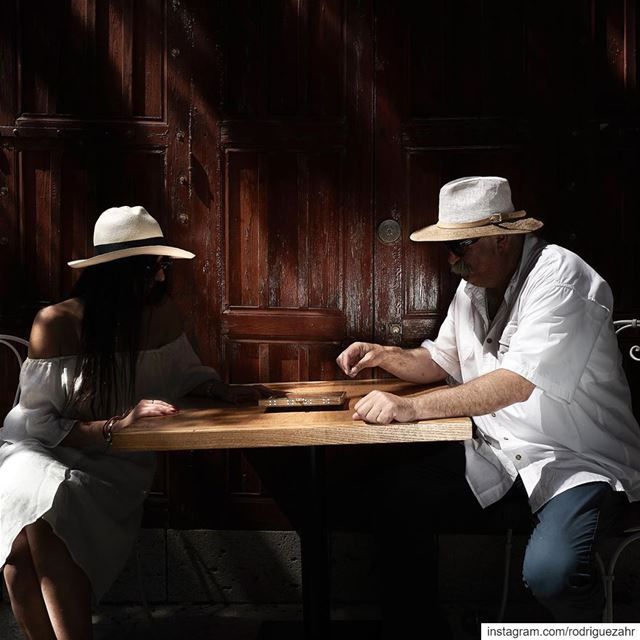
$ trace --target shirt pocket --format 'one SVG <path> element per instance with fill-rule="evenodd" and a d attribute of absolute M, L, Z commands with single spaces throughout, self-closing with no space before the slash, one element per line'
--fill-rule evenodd
<path fill-rule="evenodd" d="M 459 335 L 457 347 L 459 359 L 461 363 L 471 359 L 475 354 L 475 346 L 478 341 L 478 339 L 475 334 L 472 326 L 467 325 L 463 325 Z"/>
<path fill-rule="evenodd" d="M 512 337 L 517 330 L 518 326 L 516 322 L 510 320 L 505 327 L 498 341 L 499 343 L 497 355 L 498 360 L 502 360 L 504 356 L 509 350 Z"/>

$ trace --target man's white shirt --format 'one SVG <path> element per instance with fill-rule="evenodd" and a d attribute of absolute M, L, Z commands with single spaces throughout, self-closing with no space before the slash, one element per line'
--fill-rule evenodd
<path fill-rule="evenodd" d="M 573 486 L 602 480 L 618 491 L 626 491 L 630 500 L 640 500 L 640 430 L 632 413 L 630 394 L 612 322 L 613 297 L 609 285 L 576 254 L 531 235 L 526 236 L 521 261 L 506 291 L 504 301 L 492 322 L 488 317 L 485 290 L 461 281 L 435 341 L 425 340 L 422 345 L 455 382 L 464 383 L 501 368 L 515 372 L 536 385 L 529 399 L 485 416 L 473 416 L 478 436 L 466 443 L 466 478 L 483 508 L 503 497 L 519 473 L 528 494 L 533 513 L 550 499 Z"/>

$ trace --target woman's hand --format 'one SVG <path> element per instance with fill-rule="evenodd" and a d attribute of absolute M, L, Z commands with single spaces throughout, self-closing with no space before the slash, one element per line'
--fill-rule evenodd
<path fill-rule="evenodd" d="M 141 399 L 135 406 L 123 419 L 116 422 L 113 427 L 114 433 L 129 426 L 134 422 L 142 418 L 151 417 L 156 417 L 176 414 L 179 410 L 174 406 L 161 400 L 155 399 Z"/>

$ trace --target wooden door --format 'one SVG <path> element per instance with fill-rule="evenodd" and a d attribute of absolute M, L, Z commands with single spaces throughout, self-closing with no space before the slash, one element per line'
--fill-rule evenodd
<path fill-rule="evenodd" d="M 638 175 L 638 80 L 637 50 L 638 17 L 635 2 L 574 2 L 570 3 L 455 0 L 451 2 L 400 3 L 384 0 L 376 4 L 375 225 L 391 218 L 401 225 L 401 237 L 391 244 L 374 241 L 375 336 L 380 341 L 410 346 L 436 335 L 456 283 L 449 275 L 443 248 L 429 243 L 411 243 L 408 238 L 412 230 L 437 221 L 438 188 L 448 180 L 468 175 L 502 175 L 510 180 L 515 206 L 546 222 L 545 235 L 580 254 L 609 281 L 616 297 L 615 317 L 637 317 L 640 310 L 637 279 L 640 275 L 637 253 L 632 247 L 637 236 L 637 197 L 634 186 Z"/>
<path fill-rule="evenodd" d="M 210 18 L 210 52 L 216 68 L 206 76 L 209 120 L 216 124 L 208 165 L 192 155 L 192 171 L 202 166 L 212 190 L 211 212 L 215 221 L 207 243 L 212 272 L 208 292 L 201 292 L 202 312 L 207 314 L 209 339 L 222 347 L 219 361 L 222 375 L 232 383 L 334 379 L 340 374 L 334 360 L 350 337 L 372 336 L 372 108 L 372 36 L 370 3 L 342 0 L 255 2 L 248 0 L 230 0 L 213 3 Z M 184 472 L 174 482 L 182 484 L 182 522 L 197 521 L 212 486 L 218 487 L 220 508 L 211 510 L 204 523 L 214 526 L 287 526 L 267 495 L 262 480 L 241 451 L 224 452 L 196 452 L 185 457 Z M 260 463 L 263 478 L 277 467 L 294 464 L 295 452 L 271 452 L 265 456 L 252 452 L 253 464 Z"/>

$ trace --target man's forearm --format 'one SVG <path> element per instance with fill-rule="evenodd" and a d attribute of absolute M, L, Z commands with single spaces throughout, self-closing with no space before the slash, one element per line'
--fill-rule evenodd
<path fill-rule="evenodd" d="M 384 353 L 379 366 L 388 372 L 403 380 L 421 384 L 425 384 L 443 380 L 447 375 L 446 371 L 434 362 L 428 350 L 424 348 L 406 349 L 388 346 L 383 348 Z"/>
<path fill-rule="evenodd" d="M 477 416 L 489 414 L 510 405 L 528 400 L 535 387 L 532 383 L 521 376 L 505 369 L 499 369 L 490 373 L 458 386 L 444 389 L 437 389 L 414 398 L 415 403 L 416 419 L 424 419 L 444 417 L 469 416 Z"/>

